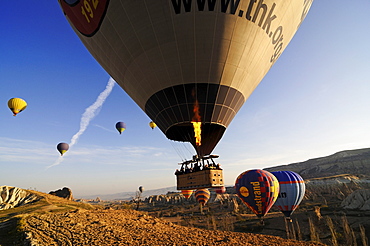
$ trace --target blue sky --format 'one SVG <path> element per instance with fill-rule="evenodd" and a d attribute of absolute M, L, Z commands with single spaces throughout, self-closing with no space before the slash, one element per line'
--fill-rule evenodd
<path fill-rule="evenodd" d="M 65 19 L 57 1 L 41 0 L 35 2 L 23 0 L 15 4 L 10 1 L 4 1 L 0 10 L 1 49 L 0 62 L 0 153 L 1 185 L 35 189 L 46 192 L 68 186 L 76 197 L 80 195 L 108 194 L 136 190 L 141 184 L 148 190 L 176 185 L 174 171 L 182 160 L 191 158 L 195 151 L 187 144 L 179 144 L 169 141 L 159 129 L 151 130 L 148 125 L 150 120 L 119 86 L 115 85 L 99 112 L 59 165 L 47 168 L 58 160 L 59 156 L 55 146 L 60 142 L 70 142 L 72 136 L 79 131 L 81 117 L 87 107 L 94 103 L 98 96 L 106 87 L 109 76 L 86 50 Z M 308 159 L 330 155 L 338 151 L 369 147 L 370 133 L 370 77 L 368 72 L 370 65 L 370 20 L 368 0 L 359 0 L 354 3 L 342 0 L 315 0 L 308 15 L 288 47 L 235 117 L 213 153 L 220 155 L 219 162 L 223 165 L 226 184 L 233 185 L 238 174 L 249 169 L 262 168 L 304 161 Z M 7 106 L 7 101 L 14 96 L 24 98 L 28 103 L 27 109 L 14 118 Z M 114 126 L 117 121 L 125 121 L 128 129 L 120 136 Z"/>

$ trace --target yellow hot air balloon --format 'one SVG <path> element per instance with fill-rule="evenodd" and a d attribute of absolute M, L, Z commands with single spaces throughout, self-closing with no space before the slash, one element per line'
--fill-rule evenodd
<path fill-rule="evenodd" d="M 226 129 L 238 111 L 284 50 L 296 32 L 307 13 L 313 0 L 286 0 L 282 1 L 268 0 L 251 1 L 243 0 L 215 1 L 161 0 L 149 1 L 145 0 L 125 1 L 121 0 L 97 1 L 58 0 L 67 19 L 85 46 L 101 65 L 140 107 L 158 126 L 169 140 L 191 142 L 200 157 L 210 154 L 222 137 Z"/>
<path fill-rule="evenodd" d="M 149 124 L 149 126 L 153 129 L 157 126 L 152 120 Z"/>
<path fill-rule="evenodd" d="M 11 98 L 8 102 L 8 106 L 11 111 L 13 112 L 14 116 L 15 116 L 20 112 L 24 110 L 27 106 L 27 102 L 20 98 Z"/>

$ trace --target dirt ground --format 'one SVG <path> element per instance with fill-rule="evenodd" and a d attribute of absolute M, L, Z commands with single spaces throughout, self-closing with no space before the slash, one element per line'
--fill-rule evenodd
<path fill-rule="evenodd" d="M 277 245 L 281 246 L 292 245 L 324 245 L 318 243 L 289 240 L 283 239 L 279 237 L 255 234 L 224 231 L 207 230 L 195 228 L 190 228 L 174 224 L 164 220 L 147 215 L 147 213 L 128 209 L 117 210 L 111 209 L 88 210 L 78 209 L 71 212 L 58 212 L 43 214 L 29 215 L 25 220 L 23 228 L 27 233 L 28 239 L 28 245 L 38 246 L 39 245 L 98 245 L 165 245 L 179 245 L 183 246 L 198 245 L 235 245 L 272 246 Z"/>

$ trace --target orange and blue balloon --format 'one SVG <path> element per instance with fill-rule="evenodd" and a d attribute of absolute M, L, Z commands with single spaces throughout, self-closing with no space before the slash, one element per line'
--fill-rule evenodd
<path fill-rule="evenodd" d="M 237 178 L 235 184 L 236 191 L 238 196 L 242 201 L 246 205 L 260 218 L 267 214 L 271 207 L 272 207 L 278 196 L 279 190 L 279 183 L 277 179 L 274 175 L 267 171 L 258 169 L 242 172 Z"/>
<path fill-rule="evenodd" d="M 126 128 L 126 124 L 123 122 L 117 122 L 116 124 L 116 128 L 119 132 L 121 134 Z"/>
<path fill-rule="evenodd" d="M 274 205 L 279 208 L 288 219 L 294 211 L 300 204 L 305 194 L 305 184 L 303 178 L 298 174 L 294 172 L 290 171 L 277 171 L 272 173 L 277 179 L 279 183 L 280 189 L 278 197 Z"/>
<path fill-rule="evenodd" d="M 210 197 L 210 191 L 207 189 L 197 189 L 195 192 L 195 196 L 197 201 L 203 206 L 207 203 Z"/>

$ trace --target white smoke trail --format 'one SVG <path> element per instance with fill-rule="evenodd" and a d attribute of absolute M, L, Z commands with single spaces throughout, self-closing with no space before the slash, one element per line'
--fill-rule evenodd
<path fill-rule="evenodd" d="M 100 94 L 97 99 L 92 105 L 88 107 L 82 115 L 80 123 L 80 128 L 78 132 L 73 136 L 69 145 L 69 149 L 74 145 L 76 144 L 79 138 L 84 132 L 87 128 L 91 120 L 97 115 L 103 104 L 111 92 L 115 83 L 114 79 L 110 78 L 106 87 L 104 91 L 100 93 Z M 55 163 L 47 167 L 46 169 L 60 164 L 63 160 L 63 156 L 60 156 L 55 162 Z"/>

